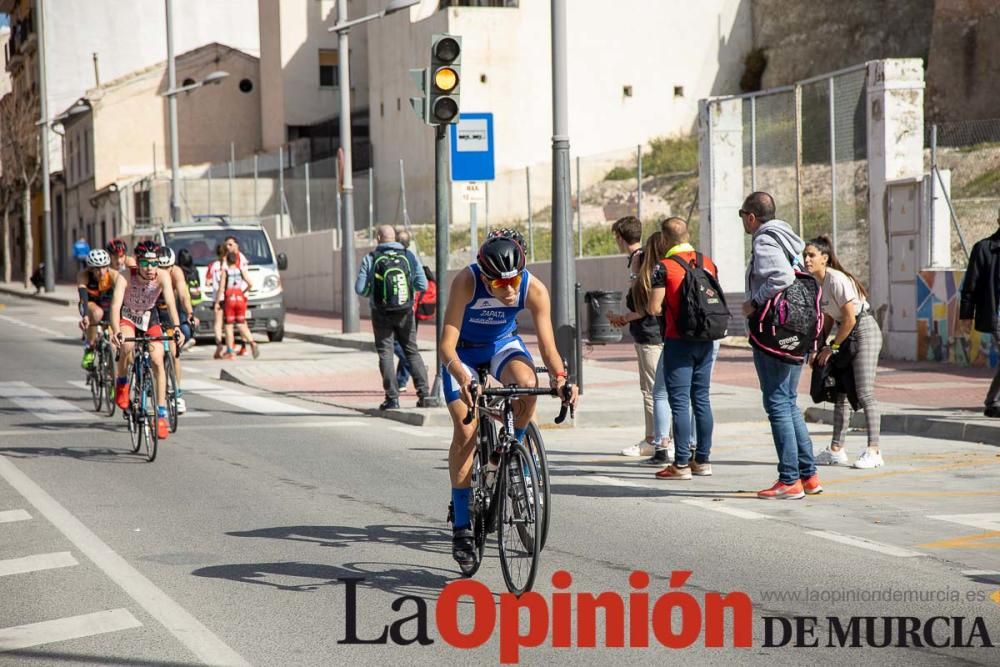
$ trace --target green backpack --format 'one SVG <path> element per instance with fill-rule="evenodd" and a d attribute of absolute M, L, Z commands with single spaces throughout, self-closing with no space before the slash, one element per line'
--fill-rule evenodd
<path fill-rule="evenodd" d="M 373 252 L 372 271 L 372 290 L 371 295 L 373 304 L 378 310 L 386 312 L 412 310 L 413 298 L 412 271 L 406 252 L 398 249 L 387 248 Z"/>

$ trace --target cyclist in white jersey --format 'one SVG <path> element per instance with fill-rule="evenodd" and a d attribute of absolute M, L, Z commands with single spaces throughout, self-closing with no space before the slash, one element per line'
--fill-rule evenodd
<path fill-rule="evenodd" d="M 560 388 L 567 382 L 567 373 L 556 345 L 551 320 L 551 307 L 548 289 L 525 269 L 524 238 L 514 230 L 501 229 L 492 231 L 478 253 L 477 262 L 458 274 L 451 285 L 439 348 L 445 398 L 453 424 L 453 435 L 449 456 L 449 467 L 454 515 L 453 556 L 460 563 L 472 562 L 476 556 L 469 515 L 470 479 L 477 423 L 462 424 L 468 410 L 473 407 L 470 384 L 476 375 L 476 367 L 489 364 L 491 374 L 505 385 L 536 387 L 538 383 L 533 360 L 516 330 L 516 314 L 526 307 L 531 312 L 542 357 L 548 369 L 553 387 Z M 515 436 L 521 442 L 533 416 L 536 397 L 523 395 L 514 402 Z M 570 404 L 576 404 L 577 391 L 574 386 Z"/>
<path fill-rule="evenodd" d="M 158 245 L 152 241 L 139 243 L 134 250 L 137 266 L 117 275 L 111 307 L 110 325 L 113 333 L 112 344 L 120 350 L 117 368 L 116 403 L 123 410 L 128 409 L 128 370 L 135 344 L 123 341 L 127 337 L 135 337 L 137 333 L 152 337 L 163 336 L 156 306 L 157 300 L 162 291 L 172 322 L 179 322 L 171 279 L 168 273 L 159 268 Z M 155 344 L 149 346 L 155 380 L 158 417 L 157 423 L 158 437 L 164 440 L 169 434 L 166 406 L 166 378 L 164 370 L 164 349 L 162 345 Z M 182 345 L 184 341 L 183 333 L 178 332 L 178 344 Z"/>

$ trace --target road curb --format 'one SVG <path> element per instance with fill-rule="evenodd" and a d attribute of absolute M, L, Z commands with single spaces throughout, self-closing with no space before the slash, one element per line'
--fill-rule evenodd
<path fill-rule="evenodd" d="M 952 440 L 996 446 L 1000 446 L 1000 420 L 994 425 L 990 423 L 979 423 L 958 419 L 933 416 L 893 413 L 881 415 L 881 431 L 946 440 Z M 805 412 L 806 421 L 832 425 L 834 417 L 834 409 L 819 407 L 808 407 Z M 863 413 L 854 413 L 849 423 L 852 428 L 864 429 L 867 425 Z"/>
<path fill-rule="evenodd" d="M 341 334 L 328 334 L 297 331 L 291 329 L 286 325 L 285 333 L 286 337 L 322 345 L 368 352 L 376 353 L 374 340 L 361 340 L 345 337 Z M 434 348 L 432 344 L 419 340 L 417 348 L 421 351 L 432 351 Z"/>
<path fill-rule="evenodd" d="M 21 298 L 45 302 L 58 305 L 69 306 L 74 305 L 75 300 L 68 298 L 42 292 L 37 294 L 15 288 L 0 286 L 0 294 L 4 294 Z"/>
<path fill-rule="evenodd" d="M 349 404 L 312 400 L 323 405 L 351 410 L 369 416 L 392 420 L 412 426 L 423 427 L 448 427 L 452 425 L 450 416 L 446 408 L 404 408 L 392 410 L 380 410 L 376 408 L 367 408 Z M 242 377 L 240 372 L 221 369 L 219 376 L 220 381 L 232 382 L 264 391 L 276 395 L 283 395 L 258 385 L 247 378 Z M 311 400 L 296 397 L 300 400 Z"/>

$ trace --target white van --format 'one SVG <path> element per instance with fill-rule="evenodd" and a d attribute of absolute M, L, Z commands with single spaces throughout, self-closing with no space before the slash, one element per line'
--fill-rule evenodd
<path fill-rule="evenodd" d="M 192 221 L 136 230 L 133 235 L 133 242 L 145 238 L 155 238 L 159 244 L 168 246 L 176 253 L 186 248 L 191 254 L 198 271 L 202 286 L 203 299 L 195 308 L 195 315 L 200 319 L 197 336 L 213 337 L 213 318 L 212 305 L 215 295 L 206 276 L 208 264 L 216 260 L 216 248 L 231 236 L 236 238 L 241 252 L 248 260 L 248 273 L 253 287 L 248 295 L 247 322 L 252 332 L 264 332 L 272 343 L 280 341 L 284 338 L 285 307 L 279 271 L 287 269 L 287 257 L 282 253 L 276 255 L 266 229 L 259 221 L 231 221 L 224 215 L 196 215 Z"/>

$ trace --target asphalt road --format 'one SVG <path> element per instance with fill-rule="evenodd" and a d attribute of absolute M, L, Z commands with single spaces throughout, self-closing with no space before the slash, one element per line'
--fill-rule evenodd
<path fill-rule="evenodd" d="M 220 366 L 203 348 L 189 354 L 186 396 L 190 412 L 151 464 L 131 453 L 123 419 L 95 415 L 84 385 L 72 310 L 7 298 L 0 320 L 0 665 L 154 665 L 235 664 L 275 665 L 496 663 L 513 644 L 514 622 L 501 634 L 500 613 L 464 597 L 457 606 L 461 632 L 483 631 L 484 645 L 466 651 L 449 646 L 438 627 L 438 595 L 456 576 L 446 522 L 448 430 L 413 428 L 292 396 L 277 396 L 217 380 Z M 771 483 L 775 467 L 766 424 L 722 424 L 717 430 L 713 477 L 666 484 L 613 452 L 624 445 L 620 429 L 545 430 L 554 478 L 553 523 L 540 568 L 533 620 L 541 645 L 518 654 L 524 664 L 650 664 L 678 658 L 693 664 L 1000 665 L 999 649 L 984 647 L 981 627 L 1000 644 L 1000 450 L 980 445 L 886 436 L 883 444 L 890 466 L 880 471 L 823 471 L 828 493 L 799 502 L 765 503 L 748 493 Z M 606 616 L 597 613 L 596 648 L 553 648 L 553 629 L 568 612 L 574 645 L 587 633 L 576 624 L 577 598 L 568 607 L 552 595 L 606 592 L 622 596 L 625 607 L 680 592 L 690 614 L 673 609 L 673 633 L 693 632 L 690 647 L 667 649 L 648 631 L 648 647 L 605 648 Z M 427 644 L 345 644 L 351 578 L 355 578 L 356 637 L 374 641 L 387 625 L 425 611 Z M 753 602 L 752 619 L 741 625 L 726 613 L 723 648 L 706 647 L 712 593 L 745 592 Z M 854 621 L 861 643 L 884 641 L 884 616 L 894 619 L 888 648 L 828 646 L 832 616 L 847 628 L 852 617 L 879 616 L 868 638 L 865 619 Z M 264 346 L 260 363 L 325 357 L 330 350 L 295 341 Z M 931 637 L 940 645 L 957 635 L 977 648 L 913 646 L 913 635 L 902 634 L 910 646 L 899 647 L 899 622 L 927 626 L 935 616 Z M 494 547 L 476 578 L 496 595 L 505 591 Z M 801 642 L 818 647 L 767 646 L 766 629 L 778 630 L 771 643 L 802 624 Z M 649 572 L 652 581 L 634 596 L 628 577 L 635 569 Z M 550 578 L 559 569 L 573 575 L 570 588 L 556 592 Z M 401 639 L 413 639 L 421 622 L 410 617 L 397 628 Z M 752 647 L 734 648 L 735 626 L 749 628 Z M 673 570 L 692 572 L 686 582 L 670 581 Z M 556 407 L 543 405 L 539 419 L 550 420 Z M 519 630 L 527 635 L 529 611 L 523 610 Z M 625 644 L 635 641 L 625 620 Z"/>

